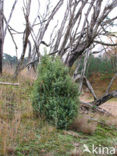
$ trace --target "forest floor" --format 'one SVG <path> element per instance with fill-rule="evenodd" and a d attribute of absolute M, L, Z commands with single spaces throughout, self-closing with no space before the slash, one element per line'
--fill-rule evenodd
<path fill-rule="evenodd" d="M 79 155 L 86 156 L 95 156 L 91 153 L 83 153 L 83 145 L 85 144 L 91 149 L 93 144 L 96 146 L 113 147 L 117 146 L 117 120 L 116 118 L 89 112 L 88 114 L 82 114 L 80 111 L 72 127 L 68 130 L 60 130 L 49 124 L 41 119 L 34 116 L 32 107 L 31 96 L 32 88 L 35 77 L 34 73 L 27 73 L 25 70 L 18 78 L 18 80 L 13 81 L 12 76 L 12 72 L 6 69 L 3 74 L 0 78 L 0 81 L 13 82 L 19 82 L 20 85 L 18 86 L 0 85 L 0 156 L 81 156 Z M 90 94 L 85 92 L 85 94 L 81 97 L 85 100 L 92 100 Z M 114 104 L 115 101 L 111 100 L 108 104 Z M 96 119 L 96 121 L 89 121 L 89 118 Z M 113 110 L 114 113 L 114 107 Z"/>

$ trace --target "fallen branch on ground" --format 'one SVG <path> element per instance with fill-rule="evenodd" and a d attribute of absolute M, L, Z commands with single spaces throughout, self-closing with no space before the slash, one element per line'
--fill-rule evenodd
<path fill-rule="evenodd" d="M 106 102 L 112 98 L 117 98 L 117 90 L 113 91 L 112 92 L 107 94 L 108 95 L 105 95 L 98 99 L 91 102 L 82 102 L 81 100 L 81 104 L 86 108 L 90 108 L 101 113 L 104 113 L 112 116 L 112 114 L 105 110 L 99 107 L 100 105 Z"/>
<path fill-rule="evenodd" d="M 19 86 L 19 83 L 14 83 L 4 82 L 0 82 L 1 85 L 8 85 Z"/>
<path fill-rule="evenodd" d="M 112 114 L 105 110 L 97 106 L 92 105 L 91 103 L 80 101 L 80 102 L 83 107 L 87 109 L 88 108 L 90 108 L 94 111 L 98 112 L 102 114 L 106 114 L 110 116 L 112 116 Z"/>
<path fill-rule="evenodd" d="M 113 98 L 117 98 L 117 90 L 115 90 L 111 92 L 106 95 L 103 96 L 97 100 L 96 100 L 90 103 L 93 104 L 95 106 L 99 106 L 104 103 Z"/>

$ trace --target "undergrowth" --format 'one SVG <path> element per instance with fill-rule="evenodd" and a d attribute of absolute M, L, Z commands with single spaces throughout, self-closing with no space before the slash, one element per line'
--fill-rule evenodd
<path fill-rule="evenodd" d="M 111 128 L 107 126 L 106 127 L 99 124 L 97 125 L 96 129 L 93 133 L 89 134 L 81 131 L 77 131 L 69 130 L 68 131 L 56 129 L 54 126 L 51 126 L 46 122 L 39 118 L 38 119 L 33 116 L 33 111 L 30 98 L 31 93 L 32 89 L 32 81 L 25 79 L 20 77 L 19 81 L 20 85 L 16 87 L 12 86 L 1 85 L 0 88 L 0 156 L 71 156 L 75 148 L 81 155 L 87 156 L 87 153 L 82 153 L 83 148 L 83 144 L 87 144 L 91 148 L 92 144 L 98 145 L 100 144 L 104 146 L 115 146 L 117 139 L 117 132 L 114 126 Z M 12 80 L 12 76 L 4 74 L 0 77 L 0 81 L 4 81 L 15 82 Z"/>

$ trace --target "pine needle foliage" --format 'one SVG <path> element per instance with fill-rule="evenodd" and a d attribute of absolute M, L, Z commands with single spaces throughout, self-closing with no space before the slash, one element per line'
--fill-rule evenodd
<path fill-rule="evenodd" d="M 73 81 L 69 74 L 69 69 L 63 64 L 59 58 L 53 59 L 53 58 L 46 55 L 41 59 L 41 62 L 38 67 L 38 76 L 36 81 L 35 82 L 33 91 L 32 104 L 34 111 L 38 116 L 43 117 L 49 122 L 53 124 L 58 128 L 68 128 L 69 126 L 77 115 L 78 111 L 79 100 L 78 99 L 79 94 L 78 92 L 78 88 L 77 84 Z"/>

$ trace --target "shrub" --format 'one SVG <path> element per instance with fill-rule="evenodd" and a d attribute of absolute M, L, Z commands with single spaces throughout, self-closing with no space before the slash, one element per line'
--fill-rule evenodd
<path fill-rule="evenodd" d="M 35 113 L 42 117 L 44 116 L 46 120 L 53 124 L 58 128 L 67 128 L 71 123 L 73 119 L 74 119 L 78 112 L 78 103 L 79 105 L 78 98 L 78 94 L 79 96 L 77 84 L 75 84 L 70 77 L 68 68 L 63 65 L 59 58 L 54 59 L 54 61 L 51 57 L 45 56 L 43 56 L 38 68 L 38 77 L 34 85 L 32 103 L 33 108 Z"/>

